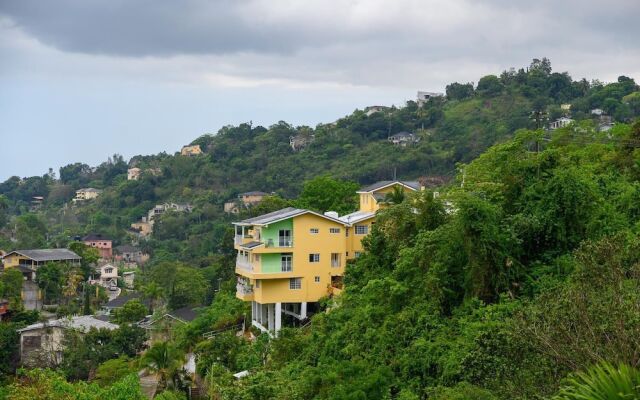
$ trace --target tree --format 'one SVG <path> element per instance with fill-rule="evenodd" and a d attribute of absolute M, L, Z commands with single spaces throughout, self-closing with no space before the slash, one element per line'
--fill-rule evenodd
<path fill-rule="evenodd" d="M 387 204 L 398 204 L 402 203 L 405 199 L 406 196 L 404 190 L 401 186 L 395 185 L 397 186 L 394 186 L 392 191 L 386 194 L 384 201 Z"/>
<path fill-rule="evenodd" d="M 35 249 L 44 247 L 46 244 L 45 235 L 48 232 L 44 223 L 37 214 L 29 213 L 20 216 L 16 218 L 16 236 L 18 241 L 17 246 L 18 248 L 27 249 Z"/>
<path fill-rule="evenodd" d="M 453 100 L 463 100 L 467 98 L 472 97 L 474 93 L 474 88 L 472 83 L 461 84 L 457 82 L 455 82 L 446 86 L 446 94 L 448 99 Z"/>
<path fill-rule="evenodd" d="M 132 373 L 135 373 L 135 369 L 133 368 L 131 360 L 126 357 L 119 357 L 119 358 L 108 360 L 98 366 L 94 379 L 94 381 L 103 387 L 111 385 L 117 381 Z"/>
<path fill-rule="evenodd" d="M 160 342 L 153 345 L 144 355 L 141 360 L 141 364 L 150 370 L 158 374 L 159 379 L 158 388 L 176 387 L 180 386 L 178 381 L 180 370 L 184 362 L 184 354 L 178 348 L 167 342 Z"/>
<path fill-rule="evenodd" d="M 142 288 L 142 291 L 144 298 L 149 300 L 149 313 L 152 314 L 156 308 L 157 302 L 163 298 L 164 290 L 155 282 L 150 282 Z"/>
<path fill-rule="evenodd" d="M 82 242 L 76 241 L 69 244 L 69 249 L 77 254 L 81 257 L 81 267 L 84 279 L 88 279 L 92 272 L 93 265 L 98 261 L 100 257 L 98 249 L 88 246 Z"/>
<path fill-rule="evenodd" d="M 357 208 L 357 197 L 356 192 L 358 188 L 357 184 L 353 182 L 336 180 L 328 176 L 320 176 L 306 182 L 300 195 L 295 203 L 297 207 L 306 208 L 320 212 L 335 211 L 341 214 L 352 212 Z"/>
<path fill-rule="evenodd" d="M 22 273 L 16 268 L 12 268 L 4 271 L 0 277 L 0 298 L 5 298 L 9 300 L 9 307 L 14 310 L 20 310 L 22 307 L 22 301 L 21 296 L 22 290 L 22 286 L 24 279 Z"/>
<path fill-rule="evenodd" d="M 206 279 L 200 270 L 180 263 L 163 262 L 154 266 L 151 272 L 151 281 L 164 289 L 164 296 L 168 301 L 170 309 L 174 309 L 189 305 L 201 305 L 205 298 L 208 288 L 208 284 Z"/>
<path fill-rule="evenodd" d="M 501 93 L 503 88 L 499 78 L 494 75 L 488 75 L 481 78 L 478 83 L 477 87 L 477 91 L 480 95 L 488 97 L 492 97 L 497 95 Z"/>
<path fill-rule="evenodd" d="M 39 268 L 36 278 L 36 282 L 42 291 L 43 295 L 43 304 L 52 304 L 51 302 L 59 301 L 62 295 L 62 288 L 65 282 L 64 277 L 63 269 L 61 264 L 52 262 L 49 262 Z"/>
<path fill-rule="evenodd" d="M 1 229 L 5 226 L 8 221 L 8 217 L 7 212 L 9 206 L 9 202 L 5 195 L 0 194 L 0 229 Z"/>
<path fill-rule="evenodd" d="M 146 316 L 148 311 L 146 307 L 137 299 L 133 299 L 124 304 L 124 306 L 118 309 L 114 310 L 114 314 L 113 319 L 115 323 L 120 324 L 125 324 L 130 323 L 137 322 L 141 320 Z"/>
<path fill-rule="evenodd" d="M 636 399 L 640 398 L 640 370 L 625 364 L 621 364 L 616 367 L 606 362 L 602 362 L 593 366 L 586 371 L 575 374 L 552 400 L 595 400 L 602 399 L 613 400 Z"/>

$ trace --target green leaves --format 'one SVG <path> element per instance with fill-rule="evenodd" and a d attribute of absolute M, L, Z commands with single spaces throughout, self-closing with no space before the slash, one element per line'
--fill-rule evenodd
<path fill-rule="evenodd" d="M 602 362 L 593 366 L 584 372 L 579 372 L 572 377 L 568 379 L 566 384 L 557 395 L 553 397 L 553 400 L 628 400 L 640 398 L 640 371 L 637 369 L 625 364 L 621 364 L 614 366 L 606 362 Z"/>

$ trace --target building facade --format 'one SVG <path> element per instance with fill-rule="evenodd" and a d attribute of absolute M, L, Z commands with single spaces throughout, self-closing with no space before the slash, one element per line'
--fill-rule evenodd
<path fill-rule="evenodd" d="M 111 259 L 113 255 L 112 246 L 112 239 L 107 238 L 100 234 L 92 234 L 85 236 L 82 240 L 86 246 L 94 248 L 98 250 L 101 259 Z"/>
<path fill-rule="evenodd" d="M 85 201 L 92 200 L 96 198 L 100 195 L 102 191 L 98 189 L 92 188 L 84 188 L 76 191 L 76 195 L 74 199 L 73 198 L 73 202 Z"/>
<path fill-rule="evenodd" d="M 399 187 L 408 192 L 419 190 L 419 184 L 415 182 L 386 181 L 360 189 L 360 211 L 340 217 L 336 212 L 317 213 L 312 211 L 290 207 L 257 217 L 235 223 L 235 247 L 237 251 L 236 272 L 238 278 L 236 295 L 239 299 L 252 302 L 252 325 L 264 331 L 276 334 L 283 325 L 283 318 L 301 321 L 306 319 L 322 297 L 339 294 L 342 288 L 342 279 L 347 261 L 359 256 L 363 253 L 362 239 L 368 235 L 375 221 L 375 212 L 383 206 L 386 194 Z"/>

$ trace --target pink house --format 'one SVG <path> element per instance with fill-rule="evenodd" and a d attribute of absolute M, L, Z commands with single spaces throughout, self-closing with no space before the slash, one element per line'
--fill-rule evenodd
<path fill-rule="evenodd" d="M 85 245 L 98 249 L 101 259 L 111 259 L 113 255 L 112 250 L 112 240 L 107 238 L 102 235 L 98 234 L 90 234 L 82 239 Z"/>

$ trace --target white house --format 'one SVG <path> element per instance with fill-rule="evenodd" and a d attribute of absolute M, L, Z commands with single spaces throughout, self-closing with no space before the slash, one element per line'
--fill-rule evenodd
<path fill-rule="evenodd" d="M 74 330 L 82 334 L 86 333 L 92 328 L 113 330 L 118 328 L 118 325 L 97 319 L 92 316 L 74 316 L 30 325 L 17 331 L 20 335 L 20 354 L 21 364 L 26 366 L 35 367 L 55 366 L 61 364 L 64 347 L 64 338 L 66 330 Z"/>
<path fill-rule="evenodd" d="M 445 95 L 442 93 L 436 92 L 418 91 L 417 94 L 417 102 L 420 107 L 430 99 L 434 97 L 442 97 Z"/>
<path fill-rule="evenodd" d="M 397 146 L 405 147 L 419 142 L 420 138 L 413 133 L 404 131 L 395 134 L 389 137 L 388 140 L 391 143 Z"/>
<path fill-rule="evenodd" d="M 565 127 L 574 122 L 574 120 L 570 118 L 565 117 L 561 117 L 555 121 L 551 122 L 549 126 L 550 129 L 553 130 L 560 128 Z"/>

